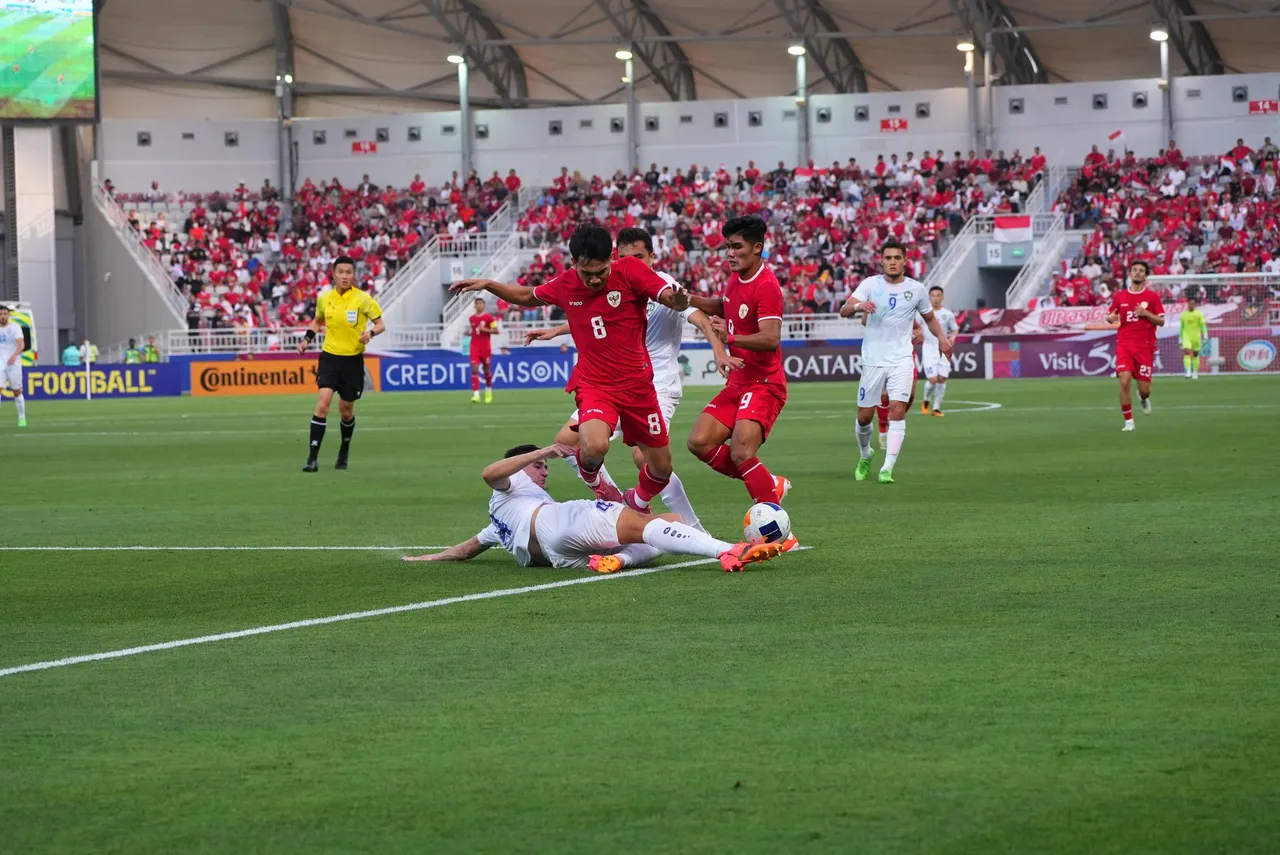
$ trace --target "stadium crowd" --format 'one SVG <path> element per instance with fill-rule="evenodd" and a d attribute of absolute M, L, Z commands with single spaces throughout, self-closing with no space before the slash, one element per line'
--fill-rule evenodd
<path fill-rule="evenodd" d="M 1077 253 L 1052 280 L 1051 295 L 1061 305 L 1097 305 L 1107 302 L 1124 281 L 1127 269 L 1136 259 L 1150 263 L 1153 275 L 1280 273 L 1280 206 L 1278 149 L 1268 136 L 1256 151 L 1239 138 L 1231 150 L 1218 155 L 1185 157 L 1173 139 L 1156 157 L 1138 158 L 1130 151 L 1101 153 L 1096 145 L 1087 156 L 1074 183 L 1057 198 L 1055 209 L 1067 216 L 1069 228 L 1093 230 Z M 1249 304 L 1259 304 L 1272 295 L 1267 287 L 1243 279 L 1233 284 L 1173 284 L 1165 294 L 1175 300 L 1188 294 L 1215 303 L 1239 295 Z"/>
<path fill-rule="evenodd" d="M 1044 171 L 1045 159 L 1038 149 L 1030 157 L 1000 152 L 882 156 L 866 168 L 851 157 L 845 164 L 759 170 L 753 162 L 735 169 L 691 166 L 685 171 L 651 165 L 647 171 L 588 179 L 567 169 L 520 214 L 515 226 L 538 252 L 538 260 L 520 275 L 524 282 L 541 282 L 567 265 L 567 237 L 582 220 L 597 219 L 612 230 L 638 224 L 655 232 L 661 267 L 701 294 L 718 290 L 727 273 L 716 256 L 723 220 L 741 213 L 758 213 L 770 222 L 767 251 L 787 289 L 787 309 L 798 313 L 828 311 L 844 296 L 845 285 L 874 269 L 874 247 L 892 235 L 908 245 L 911 272 L 922 277 L 948 234 L 958 231 L 971 213 L 1017 212 Z M 377 187 L 366 177 L 353 188 L 336 179 L 315 184 L 308 178 L 297 192 L 287 221 L 279 190 L 266 181 L 256 192 L 243 183 L 225 194 L 166 193 L 155 181 L 146 193 L 118 194 L 108 180 L 103 189 L 125 207 L 130 222 L 188 297 L 190 327 L 244 330 L 266 326 L 293 327 L 310 315 L 333 258 L 345 252 L 358 260 L 362 287 L 376 294 L 405 262 L 434 236 L 442 244 L 465 241 L 484 230 L 488 217 L 523 186 L 515 170 L 483 180 L 474 172 L 463 182 L 456 173 L 438 187 L 428 187 L 419 174 L 405 188 Z"/>

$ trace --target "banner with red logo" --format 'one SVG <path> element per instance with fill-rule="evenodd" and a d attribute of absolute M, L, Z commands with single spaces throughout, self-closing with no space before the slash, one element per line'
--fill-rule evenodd
<path fill-rule="evenodd" d="M 1280 113 L 1280 100 L 1274 99 L 1264 99 L 1262 100 L 1251 100 L 1249 103 L 1249 115 L 1264 115 Z"/>
<path fill-rule="evenodd" d="M 377 153 L 377 142 L 371 141 L 352 141 L 351 148 L 353 154 L 370 154 Z"/>
<path fill-rule="evenodd" d="M 889 118 L 880 120 L 880 131 L 883 133 L 891 133 L 906 132 L 909 128 L 908 119 L 904 118 Z"/>

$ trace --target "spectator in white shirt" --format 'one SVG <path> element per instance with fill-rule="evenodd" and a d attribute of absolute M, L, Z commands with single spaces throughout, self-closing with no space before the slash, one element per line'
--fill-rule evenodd
<path fill-rule="evenodd" d="M 1177 196 L 1179 191 L 1178 187 L 1172 180 L 1171 176 L 1167 173 L 1158 189 L 1158 191 L 1163 198 L 1172 198 Z"/>

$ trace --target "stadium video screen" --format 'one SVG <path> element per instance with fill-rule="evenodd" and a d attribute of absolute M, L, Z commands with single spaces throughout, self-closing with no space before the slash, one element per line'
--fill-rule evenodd
<path fill-rule="evenodd" d="M 95 120 L 97 111 L 95 33 L 92 0 L 0 0 L 0 121 L 23 120 Z"/>

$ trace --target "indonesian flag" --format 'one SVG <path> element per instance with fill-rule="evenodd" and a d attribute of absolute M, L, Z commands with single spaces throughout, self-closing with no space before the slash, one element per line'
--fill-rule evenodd
<path fill-rule="evenodd" d="M 1013 215 L 1009 216 L 994 216 L 994 222 L 993 237 L 995 241 L 1003 243 L 1029 242 L 1033 240 L 1032 221 L 1031 215 Z"/>
<path fill-rule="evenodd" d="M 1123 142 L 1124 138 L 1124 133 L 1122 129 L 1111 132 L 1108 136 L 1109 142 L 1113 144 Z"/>

